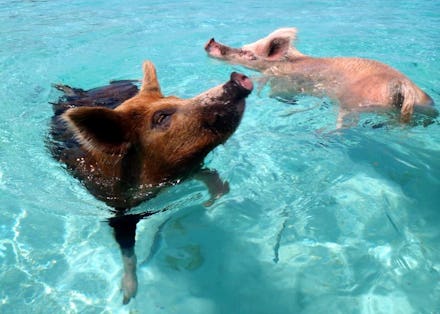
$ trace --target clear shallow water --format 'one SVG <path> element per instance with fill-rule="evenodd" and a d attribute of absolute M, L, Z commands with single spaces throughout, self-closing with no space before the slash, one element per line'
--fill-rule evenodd
<path fill-rule="evenodd" d="M 251 94 L 241 126 L 229 141 L 209 155 L 205 163 L 230 183 L 231 191 L 208 209 L 201 205 L 208 196 L 205 188 L 196 181 L 185 182 L 139 207 L 138 211 L 169 207 L 173 209 L 138 223 L 137 242 L 139 288 L 138 297 L 127 306 L 122 306 L 119 285 L 122 270 L 118 247 L 105 220 L 109 215 L 108 208 L 93 198 L 50 157 L 43 144 L 52 112 L 49 103 L 59 96 L 49 86 L 56 81 L 88 89 L 105 84 L 111 79 L 139 78 L 141 74 L 141 62 L 148 58 L 156 64 L 163 93 L 190 97 L 225 81 L 233 69 L 255 76 L 252 72 L 206 58 L 203 46 L 210 37 L 236 46 L 259 39 L 278 27 L 295 26 L 299 29 L 298 50 L 311 55 L 353 55 L 378 59 L 403 71 L 440 104 L 439 3 L 435 1 L 370 1 L 366 3 L 351 1 L 273 2 L 258 4 L 249 1 L 213 3 L 207 0 L 184 4 L 180 2 L 58 1 L 1 1 L 0 6 L 1 27 L 0 37 L 0 313 L 406 313 L 440 313 L 440 158 L 440 126 L 438 121 L 430 126 L 372 128 L 376 121 L 385 119 L 373 114 L 362 116 L 359 126 L 340 132 L 334 132 L 337 111 L 334 105 L 310 98 L 301 99 L 298 106 L 287 105 L 267 97 L 266 91 Z"/>

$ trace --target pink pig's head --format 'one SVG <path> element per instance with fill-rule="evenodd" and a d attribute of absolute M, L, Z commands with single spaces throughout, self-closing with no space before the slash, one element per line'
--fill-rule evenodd
<path fill-rule="evenodd" d="M 295 41 L 297 32 L 295 28 L 280 28 L 267 36 L 253 43 L 245 45 L 241 48 L 233 48 L 220 43 L 216 42 L 214 38 L 210 39 L 205 46 L 205 49 L 209 56 L 218 59 L 227 61 L 234 64 L 239 64 L 252 69 L 262 71 L 272 66 L 274 62 L 279 62 L 288 61 L 296 57 L 303 56 L 300 52 L 295 49 L 291 44 Z"/>

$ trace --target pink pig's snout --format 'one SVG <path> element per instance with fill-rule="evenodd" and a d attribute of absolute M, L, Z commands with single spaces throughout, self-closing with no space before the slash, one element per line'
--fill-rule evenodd
<path fill-rule="evenodd" d="M 216 42 L 214 38 L 211 38 L 205 45 L 205 50 L 210 56 L 218 58 L 224 58 L 227 52 L 228 49 L 229 48 L 225 46 L 217 42 Z"/>
<path fill-rule="evenodd" d="M 205 51 L 210 52 L 211 49 L 216 45 L 217 45 L 217 44 L 214 38 L 211 38 L 205 45 Z"/>

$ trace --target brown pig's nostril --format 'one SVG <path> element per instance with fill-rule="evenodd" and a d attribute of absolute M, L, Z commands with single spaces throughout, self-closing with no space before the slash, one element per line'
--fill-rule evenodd
<path fill-rule="evenodd" d="M 237 72 L 232 72 L 231 75 L 230 80 L 234 82 L 238 85 L 247 90 L 250 91 L 253 89 L 253 84 L 251 80 L 245 75 Z"/>
<path fill-rule="evenodd" d="M 236 81 L 241 81 L 247 79 L 247 76 L 243 74 L 236 72 L 232 72 L 231 75 L 230 79 Z"/>

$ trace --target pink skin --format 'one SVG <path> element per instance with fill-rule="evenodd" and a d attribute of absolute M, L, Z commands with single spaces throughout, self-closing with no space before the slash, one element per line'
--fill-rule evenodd
<path fill-rule="evenodd" d="M 402 73 L 385 64 L 373 60 L 350 57 L 338 57 L 320 58 L 307 56 L 298 51 L 292 44 L 296 38 L 296 28 L 283 28 L 275 31 L 264 38 L 240 48 L 233 48 L 217 42 L 212 38 L 205 44 L 205 49 L 209 56 L 235 64 L 239 64 L 251 69 L 259 71 L 264 74 L 264 81 L 268 81 L 271 87 L 271 96 L 282 96 L 309 95 L 319 97 L 328 97 L 340 104 L 340 109 L 337 124 L 338 128 L 344 126 L 344 117 L 353 113 L 362 111 L 400 109 L 400 122 L 409 123 L 415 110 L 433 117 L 437 116 L 439 112 L 435 109 L 433 99 L 418 87 Z"/>

